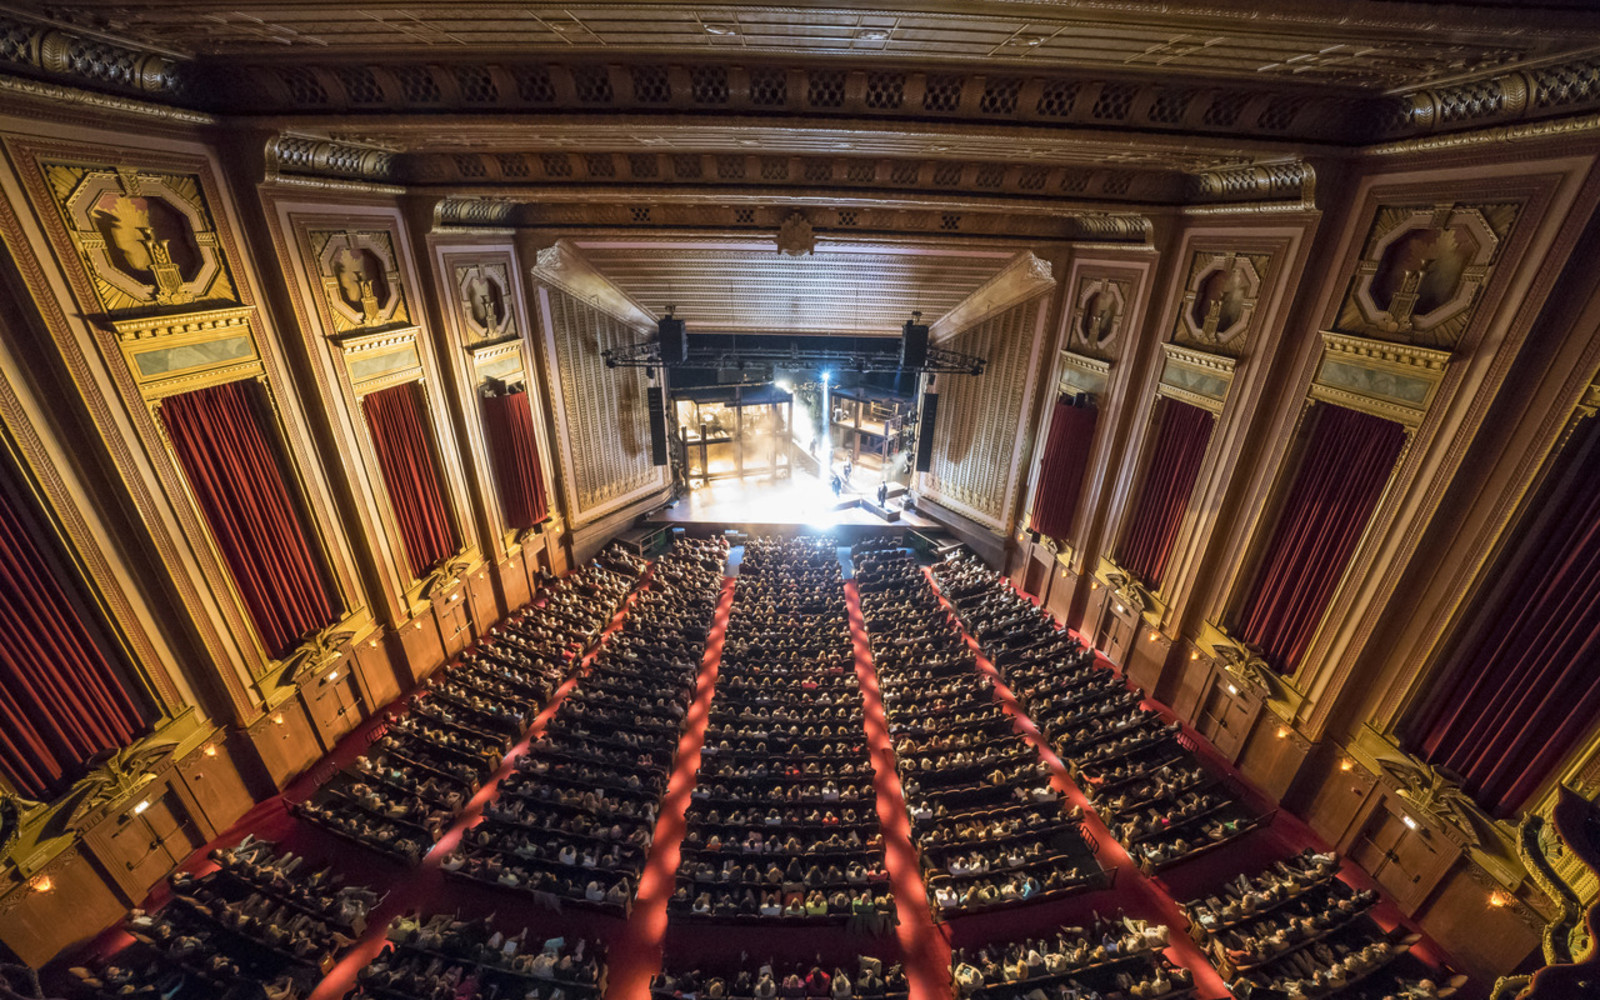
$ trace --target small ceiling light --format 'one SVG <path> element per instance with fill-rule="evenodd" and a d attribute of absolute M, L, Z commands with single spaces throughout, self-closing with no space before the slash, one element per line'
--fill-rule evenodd
<path fill-rule="evenodd" d="M 723 23 L 708 23 L 704 25 L 704 30 L 709 34 L 719 36 L 730 36 L 738 34 L 737 27 L 731 24 Z"/>
<path fill-rule="evenodd" d="M 871 41 L 881 41 L 886 40 L 890 37 L 890 33 L 889 29 L 883 28 L 865 28 L 858 31 L 855 36 L 858 40 Z"/>

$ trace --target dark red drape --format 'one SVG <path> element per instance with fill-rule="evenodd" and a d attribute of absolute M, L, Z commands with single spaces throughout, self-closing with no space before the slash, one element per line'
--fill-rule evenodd
<path fill-rule="evenodd" d="M 1168 398 L 1162 398 L 1155 438 L 1144 473 L 1143 482 L 1129 517 L 1117 554 L 1119 564 L 1152 588 L 1159 587 L 1208 446 L 1214 416 L 1202 408 Z"/>
<path fill-rule="evenodd" d="M 89 630 L 40 547 L 45 534 L 15 505 L 10 493 L 0 489 L 0 769 L 22 795 L 48 800 L 76 776 L 77 766 L 100 751 L 126 745 L 146 729 L 152 717 L 142 697 L 132 690 Z"/>
<path fill-rule="evenodd" d="M 1341 407 L 1319 404 L 1294 478 L 1240 618 L 1240 638 L 1261 648 L 1265 659 L 1279 672 L 1292 673 L 1303 655 L 1385 487 L 1406 438 L 1401 424 Z"/>
<path fill-rule="evenodd" d="M 455 553 L 457 541 L 424 423 L 422 409 L 413 384 L 408 383 L 365 396 L 364 409 L 391 504 L 397 519 L 413 577 L 420 579 L 439 561 Z"/>
<path fill-rule="evenodd" d="M 336 620 L 337 615 L 310 535 L 285 479 L 277 451 L 263 427 L 258 391 L 252 382 L 234 382 L 169 397 L 161 403 L 160 414 L 180 465 L 266 651 L 275 658 L 284 655 L 309 634 Z"/>
<path fill-rule="evenodd" d="M 1502 817 L 1514 814 L 1571 752 L 1600 715 L 1600 473 L 1600 426 L 1589 426 L 1567 446 L 1558 475 L 1529 508 L 1530 524 L 1490 571 L 1495 585 L 1475 608 L 1467 634 L 1452 650 L 1441 689 L 1409 731 L 1420 740 L 1420 755 L 1459 774 L 1466 790 L 1485 808 Z"/>
<path fill-rule="evenodd" d="M 1030 518 L 1030 529 L 1052 538 L 1063 539 L 1069 537 L 1078 503 L 1083 478 L 1093 445 L 1097 412 L 1091 405 L 1075 406 L 1071 397 L 1063 395 L 1057 400 L 1052 417 Z"/>
<path fill-rule="evenodd" d="M 546 519 L 547 509 L 541 468 L 530 404 L 525 390 L 482 399 L 487 441 L 496 473 L 502 507 L 508 527 L 516 529 L 531 528 Z"/>

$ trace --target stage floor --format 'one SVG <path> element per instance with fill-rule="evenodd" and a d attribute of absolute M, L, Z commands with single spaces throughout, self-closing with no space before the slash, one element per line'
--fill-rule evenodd
<path fill-rule="evenodd" d="M 673 507 L 653 513 L 648 520 L 657 523 L 725 523 L 731 526 L 766 525 L 786 525 L 828 528 L 839 526 L 892 528 L 936 528 L 937 523 L 913 511 L 902 511 L 899 521 L 887 521 L 865 507 L 852 505 L 838 510 L 838 505 L 857 500 L 875 500 L 876 482 L 865 492 L 845 491 L 837 502 L 827 485 L 817 478 L 796 471 L 790 478 L 742 483 L 736 480 L 714 482 L 694 489 Z M 891 498 L 890 505 L 898 509 L 899 500 Z"/>

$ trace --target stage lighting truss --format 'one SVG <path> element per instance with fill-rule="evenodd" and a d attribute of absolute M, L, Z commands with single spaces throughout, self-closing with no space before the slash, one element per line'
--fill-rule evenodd
<path fill-rule="evenodd" d="M 627 347 L 608 349 L 601 353 L 607 368 L 663 368 L 735 369 L 770 364 L 788 368 L 828 370 L 844 373 L 888 373 L 904 371 L 935 374 L 982 375 L 986 364 L 985 358 L 932 346 L 927 347 L 925 361 L 919 365 L 902 365 L 897 351 L 892 349 L 876 352 L 844 351 L 790 347 L 786 349 L 741 348 L 737 350 L 699 351 L 690 350 L 682 361 L 662 361 L 659 343 L 653 341 Z M 898 346 L 898 341 L 890 340 L 885 344 Z"/>

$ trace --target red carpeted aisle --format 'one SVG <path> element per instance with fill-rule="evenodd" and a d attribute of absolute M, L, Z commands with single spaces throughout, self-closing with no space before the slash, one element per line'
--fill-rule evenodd
<path fill-rule="evenodd" d="M 845 582 L 850 629 L 855 652 L 856 669 L 863 697 L 865 730 L 873 769 L 877 810 L 882 831 L 886 862 L 899 919 L 896 933 L 902 947 L 911 1000 L 940 1000 L 950 996 L 950 947 L 933 923 L 923 883 L 919 875 L 918 854 L 912 842 L 909 819 L 896 767 L 882 700 L 860 604 L 860 594 L 855 580 Z"/>
<path fill-rule="evenodd" d="M 700 764 L 705 732 L 733 600 L 736 577 L 726 577 L 696 684 L 695 697 L 685 717 L 685 726 L 631 914 L 623 930 L 610 947 L 606 1000 L 638 1000 L 647 996 L 651 979 L 660 970 L 668 919 L 667 906 L 673 891 L 686 826 L 685 817 Z"/>

